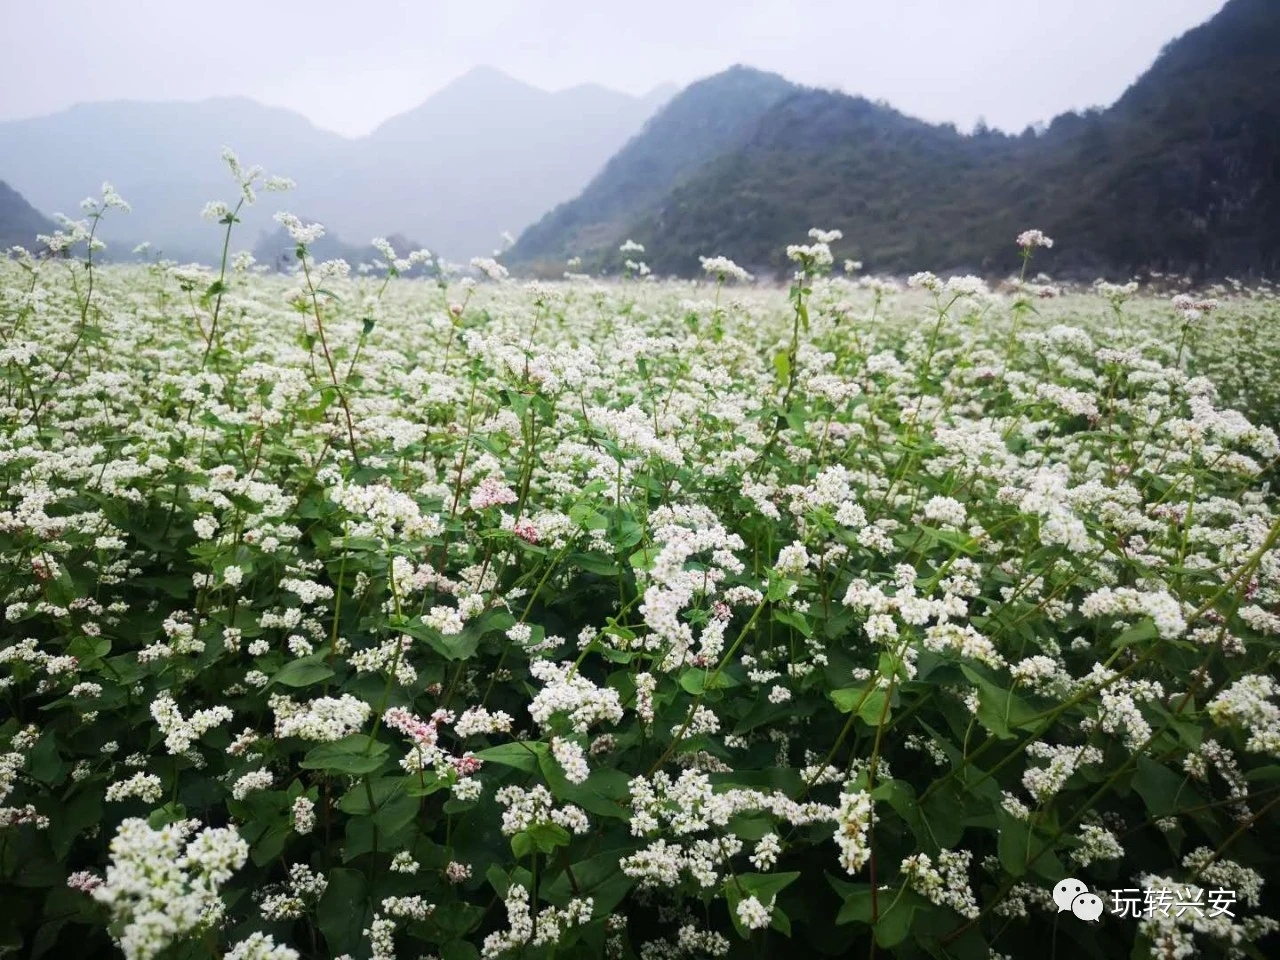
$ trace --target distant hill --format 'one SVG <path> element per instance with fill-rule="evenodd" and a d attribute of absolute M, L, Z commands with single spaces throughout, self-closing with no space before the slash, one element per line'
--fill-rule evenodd
<path fill-rule="evenodd" d="M 236 96 L 193 103 L 104 102 L 79 105 L 50 116 L 0 123 L 0 175 L 41 208 L 75 215 L 80 198 L 97 193 L 102 180 L 110 180 L 134 208 L 128 216 L 106 218 L 101 235 L 115 245 L 149 239 L 155 248 L 186 258 L 201 250 L 217 254 L 218 231 L 198 218 L 207 200 L 233 198 L 233 185 L 219 157 L 223 146 L 230 145 L 244 162 L 296 180 L 298 191 L 282 196 L 265 196 L 245 214 L 241 243 L 275 227 L 270 218 L 278 209 L 307 210 L 331 230 L 354 241 L 398 232 L 425 238 L 432 249 L 455 261 L 493 253 L 504 231 L 517 233 L 559 202 L 572 198 L 672 93 L 667 87 L 640 98 L 590 85 L 548 94 L 489 68 L 478 68 L 362 138 L 349 139 L 317 128 L 299 114 Z"/>
<path fill-rule="evenodd" d="M 349 149 L 349 140 L 320 130 L 292 111 L 265 107 L 245 98 L 222 98 L 193 103 L 108 102 L 77 105 L 52 116 L 0 123 L 0 174 L 41 209 L 79 217 L 79 200 L 98 195 L 101 183 L 108 179 L 132 206 L 131 213 L 105 216 L 100 231 L 112 254 L 127 252 L 120 247 L 147 239 L 166 254 L 188 259 L 197 250 L 216 257 L 220 246 L 220 229 L 199 219 L 207 200 L 234 199 L 234 185 L 220 157 L 224 145 L 232 146 L 246 164 L 262 164 L 270 173 L 291 176 L 301 185 L 297 196 L 265 196 L 246 215 L 242 242 L 273 225 L 274 202 L 313 210 L 316 181 Z"/>
<path fill-rule="evenodd" d="M 1041 261 L 1060 274 L 1124 276 L 1146 268 L 1204 275 L 1280 273 L 1280 22 L 1280 4 L 1272 0 L 1230 0 L 1216 17 L 1166 46 L 1154 65 L 1110 109 L 1060 116 L 1044 132 L 1009 136 L 987 130 L 964 136 L 948 125 L 931 125 L 858 97 L 795 87 L 762 109 L 714 96 L 739 70 L 703 80 L 703 115 L 719 117 L 718 128 L 686 128 L 685 155 L 711 154 L 642 205 L 602 219 L 601 186 L 646 176 L 637 159 L 662 150 L 665 122 L 685 97 L 678 97 L 620 152 L 583 194 L 524 233 L 511 254 L 515 263 L 582 255 L 588 268 L 618 268 L 617 238 L 629 236 L 646 245 L 648 264 L 660 273 L 694 274 L 700 255 L 724 254 L 750 268 L 783 271 L 785 244 L 802 241 L 811 225 L 844 230 L 836 253 L 861 259 L 869 270 L 904 272 L 922 269 L 1006 273 L 1018 265 L 1012 238 L 1024 228 L 1039 227 L 1058 242 Z M 581 226 L 603 220 L 610 228 L 597 234 Z"/>
<path fill-rule="evenodd" d="M 564 260 L 587 249 L 617 247 L 638 215 L 656 203 L 708 161 L 739 143 L 744 135 L 768 109 L 799 88 L 779 76 L 738 65 L 725 72 L 693 84 L 680 93 L 613 157 L 576 200 L 560 205 L 524 232 L 506 258 L 512 261 L 545 262 L 552 272 L 563 269 Z"/>
<path fill-rule="evenodd" d="M 0 253 L 14 246 L 21 246 L 34 253 L 37 249 L 36 235 L 40 234 L 51 235 L 56 228 L 56 224 L 33 207 L 16 191 L 4 181 L 0 181 Z"/>

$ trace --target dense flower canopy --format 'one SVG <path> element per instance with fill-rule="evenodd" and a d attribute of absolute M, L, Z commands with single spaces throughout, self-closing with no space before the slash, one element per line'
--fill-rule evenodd
<path fill-rule="evenodd" d="M 994 291 L 977 278 L 914 277 L 910 288 L 877 278 L 828 277 L 833 230 L 790 248 L 797 274 L 790 292 L 757 286 L 729 260 L 708 258 L 702 283 L 573 280 L 525 287 L 487 260 L 484 281 L 351 276 L 346 264 L 304 261 L 297 276 L 260 276 L 243 258 L 218 272 L 163 263 L 132 267 L 21 257 L 0 262 L 0 603 L 0 885 L 9 933 L 36 955 L 59 955 L 81 941 L 130 956 L 325 957 L 694 957 L 791 948 L 837 957 L 878 947 L 904 956 L 1024 956 L 1057 935 L 1064 956 L 1223 956 L 1274 931 L 1260 890 L 1277 849 L 1275 772 L 1280 755 L 1280 692 L 1273 678 L 1280 621 L 1280 512 L 1269 484 L 1278 455 L 1274 295 L 1230 286 L 1175 302 L 1164 292 L 1108 286 L 1074 292 L 1023 278 Z M 1232 914 L 1058 920 L 1051 890 L 1066 876 L 1097 892 L 1156 886 L 1234 891 Z M 1018 238 L 1028 260 L 1049 240 L 1034 230 Z M 316 231 L 288 217 L 302 246 Z"/>

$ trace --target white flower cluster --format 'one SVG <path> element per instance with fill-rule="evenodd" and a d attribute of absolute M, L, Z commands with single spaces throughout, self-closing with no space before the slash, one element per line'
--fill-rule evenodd
<path fill-rule="evenodd" d="M 523 885 L 514 884 L 508 889 L 505 899 L 509 929 L 487 935 L 480 954 L 486 960 L 493 960 L 507 953 L 516 951 L 527 944 L 536 947 L 558 943 L 566 929 L 588 923 L 594 908 L 593 898 L 573 898 L 563 910 L 552 906 L 543 909 L 535 918 L 531 913 L 529 892 Z"/>
<path fill-rule="evenodd" d="M 577 784 L 583 782 L 591 775 L 585 752 L 581 745 L 573 741 L 558 737 L 553 737 L 551 744 L 552 755 L 561 768 L 568 782 Z"/>
<path fill-rule="evenodd" d="M 770 925 L 775 901 L 775 897 L 766 905 L 761 903 L 757 896 L 751 895 L 740 900 L 736 909 L 737 916 L 742 925 L 749 930 L 765 929 Z"/>
<path fill-rule="evenodd" d="M 195 712 L 189 719 L 184 719 L 176 702 L 170 694 L 162 693 L 151 703 L 150 712 L 165 737 L 166 748 L 171 755 L 185 754 L 202 734 L 219 725 L 230 722 L 234 715 L 230 708 L 220 705 Z"/>
<path fill-rule="evenodd" d="M 314 801 L 305 796 L 300 796 L 291 804 L 290 817 L 294 831 L 301 835 L 309 834 L 314 828 L 316 821 Z"/>
<path fill-rule="evenodd" d="M 329 491 L 330 498 L 350 513 L 351 521 L 347 535 L 351 537 L 374 537 L 385 540 L 429 538 L 438 535 L 443 529 L 443 523 L 438 515 L 424 515 L 416 500 L 407 494 L 384 485 L 359 485 L 340 482 Z"/>
<path fill-rule="evenodd" d="M 1186 632 L 1187 624 L 1178 601 L 1166 591 L 1160 590 L 1141 591 L 1125 587 L 1118 588 L 1102 587 L 1084 598 L 1080 605 L 1080 615 L 1091 619 L 1106 616 L 1147 616 L 1153 619 L 1160 637 L 1175 640 Z"/>
<path fill-rule="evenodd" d="M 711 257 L 700 256 L 699 258 L 703 271 L 721 281 L 728 279 L 732 279 L 747 283 L 753 279 L 752 275 L 729 258 L 721 256 Z"/>
<path fill-rule="evenodd" d="M 530 703 L 528 709 L 535 722 L 544 730 L 551 728 L 554 716 L 566 714 L 573 732 L 585 735 L 594 724 L 622 721 L 623 713 L 618 692 L 609 687 L 601 688 L 575 671 L 572 663 L 557 664 L 539 659 L 530 665 L 530 673 L 545 685 Z"/>
<path fill-rule="evenodd" d="M 136 798 L 150 803 L 158 801 L 164 794 L 163 786 L 159 777 L 153 774 L 138 772 L 126 780 L 113 783 L 108 786 L 104 797 L 108 802 L 120 801 L 131 798 Z"/>
<path fill-rule="evenodd" d="M 299 960 L 300 955 L 290 947 L 283 945 L 277 945 L 271 935 L 259 932 L 255 932 L 245 939 L 237 943 L 225 956 L 225 960 Z"/>
<path fill-rule="evenodd" d="M 935 904 L 950 907 L 963 917 L 973 919 L 979 916 L 980 911 L 969 883 L 968 872 L 972 856 L 970 851 L 944 851 L 939 852 L 936 868 L 928 856 L 922 853 L 906 858 L 901 865 L 902 872 L 908 879 L 912 888 Z"/>
<path fill-rule="evenodd" d="M 110 843 L 111 860 L 104 882 L 92 891 L 93 898 L 106 906 L 112 918 L 111 932 L 127 960 L 154 960 L 172 943 L 217 923 L 225 908 L 217 890 L 247 861 L 249 845 L 231 828 L 206 828 L 191 836 L 200 825 L 198 821 L 184 821 L 153 830 L 143 819 L 125 819 Z"/>
<path fill-rule="evenodd" d="M 718 793 L 714 791 L 708 774 L 694 769 L 686 769 L 674 783 L 665 771 L 657 771 L 651 778 L 635 777 L 630 781 L 631 831 L 634 836 L 648 836 L 661 831 L 681 836 L 726 826 L 731 818 L 739 813 L 764 811 L 779 819 L 797 826 L 835 819 L 836 811 L 831 806 L 815 802 L 799 803 L 780 791 L 768 793 L 752 789 L 732 788 Z"/>
<path fill-rule="evenodd" d="M 232 795 L 235 800 L 242 801 L 252 792 L 269 789 L 273 785 L 274 778 L 271 771 L 264 769 L 247 772 L 238 778 L 232 788 Z"/>
<path fill-rule="evenodd" d="M 1151 943 L 1152 955 L 1173 960 L 1183 960 L 1201 955 L 1196 942 L 1196 934 L 1221 944 L 1231 944 L 1239 948 L 1280 930 L 1280 923 L 1268 917 L 1252 917 L 1244 922 L 1237 922 L 1224 912 L 1213 916 L 1214 910 L 1157 910 L 1143 911 L 1143 918 L 1139 924 L 1139 933 Z M 1206 903 L 1206 890 L 1200 886 L 1160 875 L 1142 874 L 1137 879 L 1138 886 L 1145 890 L 1179 891 L 1183 900 L 1193 903 Z"/>
<path fill-rule="evenodd" d="M 1208 713 L 1215 723 L 1222 725 L 1234 724 L 1245 728 L 1249 734 L 1245 749 L 1280 757 L 1280 706 L 1270 700 L 1280 692 L 1280 685 L 1273 677 L 1257 674 L 1250 674 L 1238 680 L 1215 696 L 1207 706 Z"/>
<path fill-rule="evenodd" d="M 512 729 L 513 718 L 502 710 L 490 711 L 483 707 L 476 706 L 464 710 L 453 725 L 454 731 L 458 737 L 464 738 L 481 734 L 510 733 Z"/>
<path fill-rule="evenodd" d="M 408 654 L 413 646 L 413 638 L 407 635 L 385 639 L 380 644 L 352 652 L 348 657 L 348 661 L 357 673 L 374 673 L 391 674 L 399 686 L 410 686 L 417 678 L 417 671 L 409 659 Z"/>
<path fill-rule="evenodd" d="M 1045 803 L 1058 793 L 1073 774 L 1082 766 L 1099 764 L 1103 762 L 1103 754 L 1098 748 L 1090 746 L 1075 747 L 1066 745 L 1055 745 L 1040 741 L 1030 743 L 1026 750 L 1028 756 L 1049 761 L 1046 767 L 1029 767 L 1024 773 L 1022 781 L 1025 789 L 1039 803 Z"/>
<path fill-rule="evenodd" d="M 1030 229 L 1018 235 L 1016 242 L 1018 246 L 1026 250 L 1030 250 L 1037 247 L 1050 248 L 1053 246 L 1053 240 L 1037 229 Z"/>
<path fill-rule="evenodd" d="M 834 838 L 840 850 L 840 864 L 850 874 L 858 873 L 870 857 L 870 832 L 874 821 L 873 804 L 869 791 L 842 792 L 839 808 L 836 813 L 836 828 Z"/>
<path fill-rule="evenodd" d="M 1094 823 L 1086 823 L 1081 826 L 1077 835 L 1080 846 L 1070 852 L 1070 859 L 1079 866 L 1084 867 L 1098 861 L 1118 860 L 1124 857 L 1124 849 L 1115 835 L 1104 826 Z"/>
<path fill-rule="evenodd" d="M 262 890 L 259 910 L 263 918 L 273 922 L 300 918 L 320 900 L 328 886 L 328 880 L 305 864 L 297 863 L 290 867 L 288 880 L 282 885 L 271 885 Z"/>
<path fill-rule="evenodd" d="M 579 808 L 569 803 L 557 808 L 553 796 L 547 788 L 541 785 L 536 785 L 526 791 L 515 785 L 506 785 L 495 793 L 495 799 L 504 809 L 501 831 L 504 835 L 510 836 L 540 824 L 556 824 L 576 834 L 582 835 L 589 831 L 590 825 L 587 815 Z"/>
<path fill-rule="evenodd" d="M 276 738 L 295 737 L 305 740 L 327 742 L 340 740 L 358 731 L 369 719 L 372 709 L 368 704 L 349 694 L 337 698 L 321 697 L 302 705 L 283 695 L 273 694 L 267 703 L 275 715 L 274 734 Z"/>
<path fill-rule="evenodd" d="M 689 844 L 669 843 L 664 839 L 657 839 L 641 850 L 620 860 L 619 865 L 624 874 L 637 880 L 642 889 L 670 888 L 677 885 L 686 872 L 702 889 L 712 889 L 720 884 L 729 861 L 743 851 L 743 842 L 735 836 L 698 839 Z"/>

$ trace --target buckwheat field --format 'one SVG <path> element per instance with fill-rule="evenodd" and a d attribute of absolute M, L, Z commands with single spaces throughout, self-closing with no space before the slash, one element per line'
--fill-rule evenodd
<path fill-rule="evenodd" d="M 206 210 L 222 268 L 102 264 L 89 235 L 127 205 L 110 189 L 50 243 L 69 256 L 0 260 L 0 953 L 28 957 L 228 958 L 666 958 L 803 956 L 937 958 L 1274 957 L 1277 925 L 1263 880 L 1280 854 L 1280 512 L 1270 483 L 1277 457 L 1280 304 L 1267 285 L 1195 291 L 1171 278 L 1061 290 L 1035 275 L 1049 237 L 1023 234 L 1024 274 L 994 289 L 973 278 L 878 281 L 832 260 L 833 232 L 795 238 L 791 290 L 763 285 L 710 249 L 701 282 L 649 280 L 635 249 L 629 277 L 525 284 L 488 260 L 461 277 L 424 253 L 379 248 L 372 272 L 305 257 L 320 228 L 283 216 L 304 260 L 294 275 L 265 274 L 237 255 L 236 212 L 265 182 L 231 158 L 239 199 Z M 1226 908 L 1113 913 L 1110 891 L 1172 891 L 1179 903 L 1231 899 Z M 1109 904 L 1095 922 L 1059 910 L 1053 889 L 1075 877 Z"/>

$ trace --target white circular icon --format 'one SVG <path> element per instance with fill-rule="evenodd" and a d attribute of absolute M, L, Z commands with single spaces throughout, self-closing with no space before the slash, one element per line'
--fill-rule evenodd
<path fill-rule="evenodd" d="M 1087 892 L 1088 888 L 1082 881 L 1072 878 L 1065 878 L 1057 883 L 1053 891 L 1053 899 L 1060 912 L 1072 910 L 1072 904 L 1076 897 Z"/>
<path fill-rule="evenodd" d="M 1071 903 L 1071 910 L 1076 917 L 1086 921 L 1097 921 L 1103 912 L 1103 899 L 1090 891 L 1076 896 Z"/>

